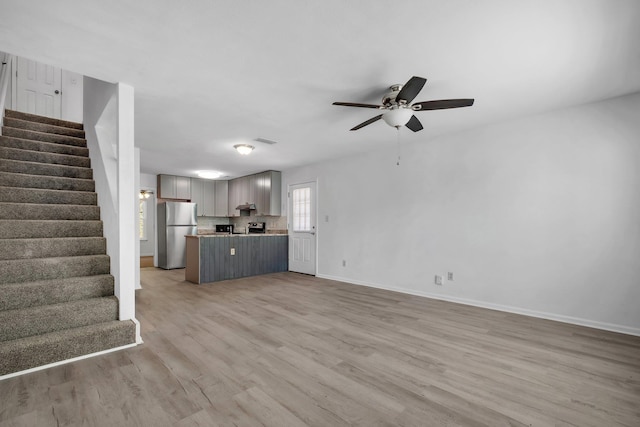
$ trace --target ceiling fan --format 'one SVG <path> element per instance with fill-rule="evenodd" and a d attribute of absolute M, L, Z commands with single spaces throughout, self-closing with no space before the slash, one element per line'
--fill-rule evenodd
<path fill-rule="evenodd" d="M 475 99 L 453 99 L 418 102 L 410 104 L 418 94 L 426 83 L 426 79 L 421 77 L 414 76 L 404 85 L 397 84 L 390 87 L 390 91 L 382 97 L 382 105 L 342 102 L 334 102 L 333 105 L 353 107 L 370 108 L 384 110 L 383 113 L 368 120 L 354 127 L 349 130 L 354 131 L 382 119 L 389 125 L 398 129 L 402 126 L 406 126 L 414 132 L 422 130 L 423 126 L 413 113 L 417 111 L 445 109 L 472 106 Z"/>

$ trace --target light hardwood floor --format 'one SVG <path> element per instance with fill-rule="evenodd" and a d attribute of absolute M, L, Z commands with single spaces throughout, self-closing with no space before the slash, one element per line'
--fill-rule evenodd
<path fill-rule="evenodd" d="M 292 273 L 281 273 L 199 286 L 184 281 L 184 270 L 167 271 L 151 268 L 142 269 L 143 288 L 137 295 L 137 308 L 145 345 L 0 382 L 0 426 L 62 426 L 67 425 L 112 426 L 345 426 L 640 426 L 640 338 L 336 282 Z"/>

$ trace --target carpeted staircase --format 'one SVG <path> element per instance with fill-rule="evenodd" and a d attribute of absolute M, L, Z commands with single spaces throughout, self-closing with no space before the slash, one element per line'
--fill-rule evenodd
<path fill-rule="evenodd" d="M 114 278 L 110 274 L 110 260 L 106 252 L 106 246 L 84 132 L 81 124 L 6 110 L 0 143 L 0 376 L 47 364 L 135 343 L 135 324 L 131 321 L 118 321 L 118 301 L 114 294 Z"/>

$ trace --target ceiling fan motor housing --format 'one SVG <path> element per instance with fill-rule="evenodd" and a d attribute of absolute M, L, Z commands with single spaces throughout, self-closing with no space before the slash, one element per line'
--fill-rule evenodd
<path fill-rule="evenodd" d="M 402 89 L 403 85 L 399 84 L 395 84 L 397 85 L 392 85 L 389 92 L 385 94 L 382 100 L 382 105 L 389 107 L 397 104 L 396 102 L 396 98 L 401 89 Z"/>

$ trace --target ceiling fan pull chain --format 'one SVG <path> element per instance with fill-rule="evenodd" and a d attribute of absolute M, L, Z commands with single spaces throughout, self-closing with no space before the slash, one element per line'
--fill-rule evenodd
<path fill-rule="evenodd" d="M 401 153 L 400 140 L 400 126 L 396 127 L 397 131 L 397 161 L 396 165 L 399 166 L 400 164 Z"/>

